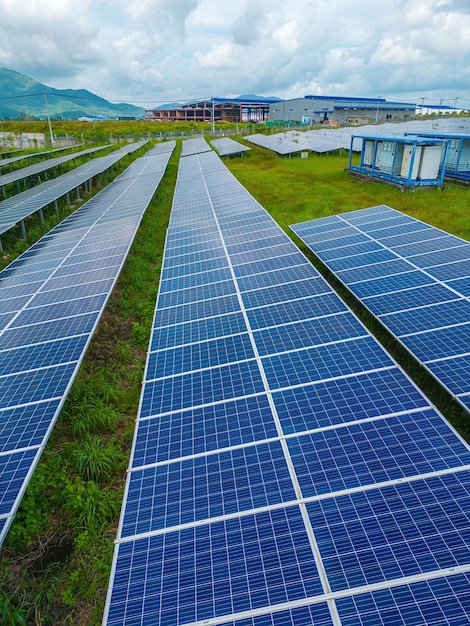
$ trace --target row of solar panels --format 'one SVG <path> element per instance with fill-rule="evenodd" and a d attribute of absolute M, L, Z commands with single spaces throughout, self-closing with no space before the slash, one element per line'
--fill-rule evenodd
<path fill-rule="evenodd" d="M 464 624 L 470 613 L 470 449 L 250 194 L 237 182 L 214 153 L 198 153 L 197 148 L 181 160 L 166 243 L 161 278 L 104 619 L 106 625 L 160 624 L 165 626 L 230 624 L 234 626 L 373 624 Z"/>
<path fill-rule="evenodd" d="M 89 148 L 81 151 L 44 161 L 0 175 L 0 186 L 3 187 L 8 184 L 22 180 L 32 176 L 36 176 L 47 172 L 47 171 L 83 156 L 89 155 L 107 148 L 110 146 L 100 146 L 98 147 Z"/>
<path fill-rule="evenodd" d="M 44 158 L 48 159 L 53 154 L 60 152 L 66 151 L 71 149 L 71 146 L 67 146 L 45 151 L 32 152 L 26 153 L 22 150 L 18 150 L 6 152 L 6 153 L 2 151 L 0 154 L 0 172 L 7 165 L 11 167 L 13 163 L 16 163 L 22 161 L 28 161 L 35 158 Z M 16 156 L 6 156 L 14 153 Z M 21 154 L 16 154 L 15 153 L 21 152 Z"/>
<path fill-rule="evenodd" d="M 14 227 L 19 223 L 21 227 L 23 237 L 27 236 L 23 220 L 38 211 L 42 220 L 43 209 L 74 190 L 78 191 L 79 187 L 100 173 L 108 169 L 124 156 L 140 148 L 146 142 L 138 142 L 124 145 L 105 157 L 96 158 L 63 175 L 43 183 L 0 202 L 0 235 Z M 223 138 L 212 143 L 222 156 L 236 154 L 250 149 L 228 138 Z M 184 142 L 184 151 L 208 151 L 211 147 L 201 138 Z M 46 167 L 40 163 L 37 167 Z M 160 149 L 165 148 L 162 143 Z M 0 252 L 2 248 L 0 240 Z M 29 171 L 28 167 L 24 171 Z"/>
<path fill-rule="evenodd" d="M 125 259 L 141 219 L 163 174 L 175 144 L 171 142 L 155 148 L 136 161 L 108 186 L 41 239 L 0 273 L 0 545 L 4 540 L 20 501 L 69 390 Z M 142 144 L 127 147 L 131 150 Z"/>
<path fill-rule="evenodd" d="M 294 231 L 326 265 L 436 379 L 466 408 L 470 410 L 470 243 L 386 206 L 378 206 L 341 215 L 333 216 L 293 226 Z"/>
<path fill-rule="evenodd" d="M 306 150 L 310 150 L 317 153 L 321 153 L 343 149 L 362 151 L 362 141 L 359 137 L 351 138 L 358 133 L 358 127 L 347 127 L 299 131 L 293 130 L 266 135 L 259 133 L 246 137 L 247 141 L 271 150 L 281 155 L 295 154 Z M 402 136 L 406 133 L 413 133 L 417 134 L 424 133 L 470 133 L 470 118 L 451 118 L 436 120 L 416 120 L 399 123 L 389 123 L 360 126 L 360 134 L 366 136 Z"/>
<path fill-rule="evenodd" d="M 20 222 L 25 237 L 25 230 L 23 221 L 33 213 L 40 212 L 46 207 L 72 191 L 111 167 L 126 155 L 137 150 L 143 146 L 145 142 L 137 142 L 124 145 L 108 155 L 103 157 L 98 157 L 82 165 L 63 175 L 26 190 L 0 202 L 0 236 Z"/>

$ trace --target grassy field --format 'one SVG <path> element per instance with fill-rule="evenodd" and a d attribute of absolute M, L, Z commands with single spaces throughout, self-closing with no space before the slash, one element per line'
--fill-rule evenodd
<path fill-rule="evenodd" d="M 405 191 L 383 182 L 363 182 L 344 170 L 348 165 L 347 153 L 331 155 L 311 155 L 306 159 L 282 157 L 246 142 L 253 150 L 241 158 L 234 158 L 224 161 L 232 172 L 285 230 L 291 224 L 376 205 L 385 204 L 466 239 L 470 239 L 470 189 L 451 183 L 446 183 L 442 189 L 432 188 Z"/>
<path fill-rule="evenodd" d="M 180 149 L 179 144 L 162 182 L 143 220 L 127 261 L 44 455 L 34 475 L 0 556 L 0 624 L 16 624 L 94 626 L 101 622 L 125 477 L 138 403 L 163 251 L 165 232 L 169 217 Z M 347 155 L 311 156 L 307 159 L 281 157 L 254 146 L 248 155 L 226 161 L 227 166 L 291 237 L 290 224 L 364 207 L 386 204 L 470 240 L 470 189 L 447 183 L 445 188 L 405 192 L 384 183 L 361 182 L 346 172 Z M 468 433 L 467 419 L 425 376 L 362 311 L 361 316 L 397 354 L 464 434 Z M 9 260 L 27 244 L 5 253 Z"/>

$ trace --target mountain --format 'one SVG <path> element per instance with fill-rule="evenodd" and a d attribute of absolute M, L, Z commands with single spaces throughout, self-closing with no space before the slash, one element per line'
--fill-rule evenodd
<path fill-rule="evenodd" d="M 114 104 L 86 90 L 64 89 L 55 89 L 38 82 L 33 79 L 13 70 L 5 68 L 0 68 L 0 117 L 4 119 L 14 119 L 31 116 L 42 119 L 47 119 L 48 109 L 51 118 L 70 119 L 75 119 L 86 116 L 103 116 L 112 118 L 121 117 L 142 117 L 145 109 L 124 103 Z"/>
<path fill-rule="evenodd" d="M 243 100 L 247 102 L 253 101 L 256 102 L 263 102 L 282 101 L 282 99 L 278 97 L 274 96 L 259 96 L 255 94 L 244 94 L 246 95 L 242 95 L 238 96 L 238 99 Z"/>

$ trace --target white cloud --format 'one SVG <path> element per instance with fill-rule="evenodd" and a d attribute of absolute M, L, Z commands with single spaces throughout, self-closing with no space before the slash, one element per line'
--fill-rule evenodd
<path fill-rule="evenodd" d="M 222 3 L 218 0 L 85 0 L 79 3 L 69 0 L 0 0 L 0 64 L 15 69 L 55 87 L 87 88 L 111 100 L 126 100 L 150 106 L 154 103 L 215 94 L 228 96 L 249 93 L 295 97 L 311 93 L 375 96 L 379 94 L 396 99 L 412 97 L 467 98 L 470 107 L 470 76 L 467 62 L 470 55 L 470 10 L 468 0 L 431 0 L 419 4 L 414 0 L 390 0 L 386 3 L 369 0 L 354 3 L 349 0 L 289 0 L 247 0 L 243 3 Z"/>

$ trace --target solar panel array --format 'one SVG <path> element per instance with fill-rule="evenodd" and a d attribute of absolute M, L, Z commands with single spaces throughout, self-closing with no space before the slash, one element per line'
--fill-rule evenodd
<path fill-rule="evenodd" d="M 45 161 L 44 161 L 0 175 L 0 188 L 8 184 L 22 180 L 28 177 L 38 175 L 74 159 L 97 152 L 109 147 L 110 146 L 99 146 L 77 152 Z"/>
<path fill-rule="evenodd" d="M 211 151 L 211 148 L 202 136 L 197 138 L 189 139 L 182 141 L 182 149 L 181 156 L 188 156 L 200 153 L 209 152 Z"/>
<path fill-rule="evenodd" d="M 242 153 L 250 150 L 250 148 L 228 137 L 222 137 L 222 138 L 211 140 L 211 144 L 215 149 L 221 157 L 224 156 L 228 156 Z"/>
<path fill-rule="evenodd" d="M 343 136 L 339 133 L 326 130 L 312 130 L 303 132 L 295 131 L 289 131 L 285 133 L 286 137 L 301 144 L 305 148 L 317 153 L 324 153 L 339 150 L 343 148 L 350 149 L 350 141 L 346 142 Z"/>
<path fill-rule="evenodd" d="M 41 239 L 0 273 L 0 545 L 4 540 L 35 466 L 38 461 L 123 264 L 143 214 L 163 174 L 170 155 L 150 153 Z"/>
<path fill-rule="evenodd" d="M 287 150 L 289 146 L 295 148 L 295 144 L 301 144 L 303 150 L 308 149 L 320 153 L 343 148 L 350 149 L 352 135 L 358 134 L 372 136 L 402 136 L 406 133 L 456 133 L 461 134 L 470 132 L 470 118 L 440 118 L 431 120 L 424 119 L 398 123 L 394 122 L 365 125 L 358 127 L 324 128 L 298 131 L 294 130 L 267 135 L 259 134 L 252 135 L 246 139 L 263 147 L 275 150 L 282 154 L 282 150 Z M 361 152 L 362 148 L 362 139 L 355 137 L 352 144 L 352 150 Z"/>
<path fill-rule="evenodd" d="M 28 153 L 24 153 L 22 149 L 9 152 L 8 153 L 0 152 L 0 170 L 7 165 L 11 165 L 16 162 L 23 160 L 29 160 L 33 158 L 40 158 L 42 157 L 49 158 L 51 154 L 68 150 L 76 146 L 67 146 L 50 150 Z M 22 154 L 5 158 L 5 154 L 13 154 L 18 152 L 22 152 Z"/>
<path fill-rule="evenodd" d="M 156 624 L 166 626 L 230 624 L 234 626 L 421 624 L 427 616 L 442 617 L 446 624 L 464 623 L 470 613 L 470 449 L 339 298 L 274 221 L 228 171 L 214 152 L 181 159 L 164 256 L 159 290 L 104 619 L 106 626 Z"/>
<path fill-rule="evenodd" d="M 141 148 L 146 142 L 136 142 L 125 145 L 106 156 L 96 158 L 59 177 L 52 179 L 0 202 L 0 235 L 2 234 L 33 213 L 40 211 L 47 206 L 109 168 L 125 156 Z"/>
<path fill-rule="evenodd" d="M 260 133 L 251 135 L 245 137 L 246 140 L 259 146 L 273 151 L 280 155 L 287 155 L 292 154 L 306 150 L 306 146 L 302 145 L 298 141 L 294 141 L 288 138 L 285 133 L 279 133 L 272 135 L 266 135 Z"/>
<path fill-rule="evenodd" d="M 413 355 L 466 408 L 470 410 L 470 243 L 384 205 L 295 225 L 291 227 L 311 249 Z"/>

